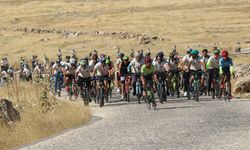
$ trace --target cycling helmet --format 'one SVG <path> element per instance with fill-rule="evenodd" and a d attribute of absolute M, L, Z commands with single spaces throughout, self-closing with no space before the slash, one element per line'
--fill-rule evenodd
<path fill-rule="evenodd" d="M 164 57 L 164 53 L 161 51 L 160 50 L 157 54 L 158 57 L 163 58 Z"/>
<path fill-rule="evenodd" d="M 228 55 L 228 51 L 227 50 L 223 50 L 222 53 L 222 57 L 226 57 L 227 59 Z"/>
<path fill-rule="evenodd" d="M 217 49 L 213 51 L 213 54 L 219 54 L 220 52 L 221 51 Z"/>
<path fill-rule="evenodd" d="M 123 60 L 129 60 L 129 57 L 127 56 L 125 56 L 124 55 Z"/>
<path fill-rule="evenodd" d="M 174 52 L 170 52 L 169 57 L 172 58 L 176 55 L 175 54 Z"/>
<path fill-rule="evenodd" d="M 111 59 L 110 56 L 106 56 L 105 58 L 106 60 L 110 60 Z"/>
<path fill-rule="evenodd" d="M 119 53 L 119 57 L 122 58 L 124 57 L 124 53 Z"/>
<path fill-rule="evenodd" d="M 87 63 L 87 61 L 83 59 L 80 61 L 80 65 L 86 65 Z"/>
<path fill-rule="evenodd" d="M 199 53 L 199 51 L 197 50 L 192 50 L 191 53 L 193 55 L 198 55 Z"/>
<path fill-rule="evenodd" d="M 189 55 L 192 51 L 192 49 L 190 48 L 188 48 L 187 52 Z"/>

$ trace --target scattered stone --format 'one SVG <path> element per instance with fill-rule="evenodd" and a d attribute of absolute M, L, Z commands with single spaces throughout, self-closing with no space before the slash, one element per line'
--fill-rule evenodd
<path fill-rule="evenodd" d="M 139 44 L 148 44 L 152 42 L 151 40 L 152 39 L 146 36 L 143 36 L 139 38 Z"/>
<path fill-rule="evenodd" d="M 40 39 L 40 41 L 48 41 L 50 39 L 48 38 L 44 38 Z"/>
<path fill-rule="evenodd" d="M 250 40 L 246 40 L 245 43 L 250 43 Z"/>
<path fill-rule="evenodd" d="M 10 101 L 6 99 L 2 98 L 1 100 L 0 98 L 0 114 L 4 115 L 6 117 L 1 117 L 4 118 L 9 122 L 12 122 L 10 121 L 14 122 L 19 121 L 21 120 L 20 115 L 20 113 L 13 107 L 13 103 Z"/>

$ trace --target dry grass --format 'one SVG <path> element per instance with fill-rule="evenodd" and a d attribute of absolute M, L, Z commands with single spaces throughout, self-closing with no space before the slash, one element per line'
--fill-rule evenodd
<path fill-rule="evenodd" d="M 177 0 L 173 1 L 159 0 L 153 2 L 150 0 L 126 1 L 128 0 L 87 1 L 73 0 L 75 1 L 61 0 L 56 0 L 52 1 L 44 0 L 40 1 L 22 0 L 16 1 L 10 0 L 6 1 L 0 0 L 1 7 L 0 12 L 1 26 L 7 29 L 0 29 L 1 40 L 0 41 L 0 56 L 7 55 L 11 61 L 17 60 L 19 56 L 24 56 L 28 57 L 33 54 L 37 54 L 41 56 L 45 53 L 50 57 L 54 57 L 58 48 L 64 49 L 64 55 L 70 53 L 70 49 L 75 48 L 79 50 L 81 57 L 93 49 L 101 49 L 101 52 L 116 55 L 112 51 L 114 46 L 119 46 L 126 51 L 132 48 L 136 49 L 149 47 L 156 51 L 159 47 L 167 51 L 175 44 L 182 53 L 187 46 L 198 48 L 206 47 L 211 48 L 214 43 L 230 49 L 235 47 L 237 41 L 242 42 L 242 47 L 250 47 L 250 45 L 243 42 L 250 38 L 248 32 L 250 29 L 250 2 L 245 0 L 209 0 L 205 1 L 201 0 Z M 60 35 L 54 34 L 37 34 L 12 31 L 16 27 L 30 27 L 78 31 L 114 31 L 118 32 L 125 31 L 133 33 L 138 33 L 150 35 L 158 35 L 170 40 L 155 42 L 154 44 L 142 45 L 133 39 L 120 39 L 113 37 L 102 37 L 89 35 L 85 35 L 78 37 L 64 38 Z M 49 38 L 49 41 L 39 41 L 43 38 Z"/>
<path fill-rule="evenodd" d="M 74 127 L 88 121 L 90 116 L 89 109 L 75 103 L 71 103 L 59 101 L 55 101 L 52 97 L 48 96 L 47 105 L 41 105 L 45 102 L 39 98 L 41 98 L 41 88 L 35 85 L 31 85 L 26 83 L 22 83 L 15 87 L 9 86 L 9 89 L 5 88 L 1 88 L 0 95 L 6 97 L 10 96 L 10 98 L 13 102 L 21 114 L 21 122 L 11 124 L 10 128 L 1 128 L 0 133 L 0 144 L 1 150 L 14 148 L 21 145 L 30 143 L 37 140 L 48 136 L 69 128 Z M 19 91 L 16 94 L 15 88 Z"/>

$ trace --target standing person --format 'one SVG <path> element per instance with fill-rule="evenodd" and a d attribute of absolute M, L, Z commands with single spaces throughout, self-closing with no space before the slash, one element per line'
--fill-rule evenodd
<path fill-rule="evenodd" d="M 240 42 L 237 42 L 237 45 L 235 49 L 235 52 L 241 52 L 241 47 Z"/>
<path fill-rule="evenodd" d="M 61 88 L 63 83 L 62 84 L 63 80 L 63 71 L 59 60 L 57 60 L 55 64 L 52 66 L 52 70 L 54 85 L 54 93 L 55 95 L 58 91 L 59 93 L 61 92 Z"/>
<path fill-rule="evenodd" d="M 192 49 L 190 48 L 189 48 L 186 53 L 187 53 L 182 59 L 181 63 L 181 67 L 183 72 L 182 76 L 183 75 L 184 92 L 184 96 L 187 96 L 187 92 L 189 89 L 189 83 L 190 73 L 188 69 L 189 62 L 190 56 L 191 58 L 191 53 Z"/>
<path fill-rule="evenodd" d="M 57 53 L 57 59 L 60 63 L 62 60 L 62 52 L 60 48 Z"/>

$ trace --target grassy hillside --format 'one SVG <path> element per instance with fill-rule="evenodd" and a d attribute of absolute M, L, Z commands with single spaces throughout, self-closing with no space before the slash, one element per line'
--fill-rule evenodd
<path fill-rule="evenodd" d="M 167 50 L 171 48 L 174 43 L 181 52 L 188 46 L 200 48 L 205 47 L 210 48 L 215 43 L 223 47 L 234 48 L 237 41 L 242 42 L 242 47 L 250 46 L 244 43 L 245 40 L 250 39 L 249 33 L 250 29 L 250 1 L 242 0 L 209 0 L 205 1 L 201 0 L 177 0 L 173 1 L 163 0 L 158 0 L 153 2 L 150 0 L 140 0 L 136 1 L 128 0 L 108 0 L 104 1 L 98 0 L 55 0 L 51 1 L 47 0 L 34 1 L 30 0 L 0 0 L 0 19 L 1 23 L 0 32 L 0 56 L 8 56 L 13 61 L 17 60 L 19 56 L 29 56 L 33 54 L 43 55 L 45 53 L 51 57 L 55 57 L 57 48 L 62 48 L 65 53 L 69 53 L 71 48 L 75 48 L 83 54 L 93 49 L 101 49 L 104 53 L 108 52 L 113 55 L 112 49 L 118 46 L 125 50 L 151 47 L 154 51 L 160 48 Z M 114 32 L 127 32 L 135 34 L 145 34 L 149 36 L 158 35 L 164 38 L 164 41 L 158 41 L 145 45 L 141 44 L 135 39 L 121 39 L 117 37 L 109 36 L 100 36 L 87 34 L 76 37 L 71 37 L 65 38 L 62 34 L 50 33 L 44 33 L 40 34 L 34 33 L 26 33 L 22 31 L 14 31 L 15 28 L 23 28 L 26 27 L 87 32 L 103 31 Z"/>

